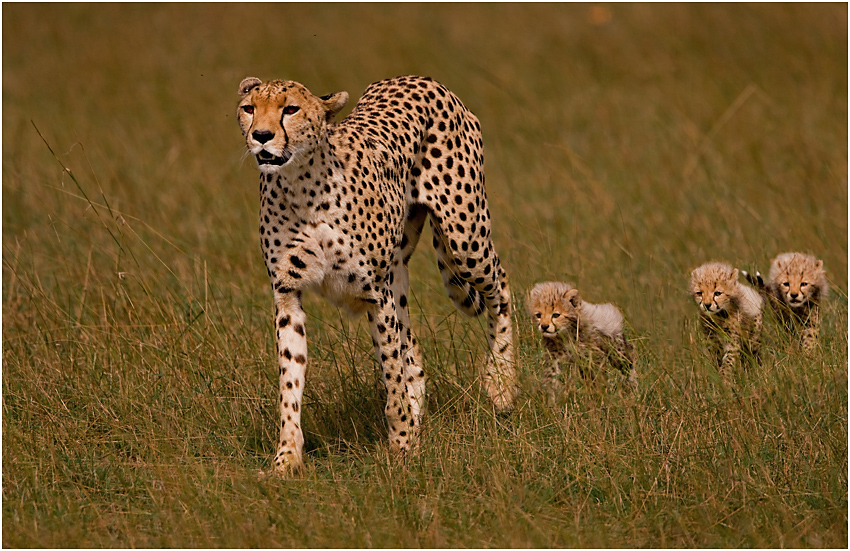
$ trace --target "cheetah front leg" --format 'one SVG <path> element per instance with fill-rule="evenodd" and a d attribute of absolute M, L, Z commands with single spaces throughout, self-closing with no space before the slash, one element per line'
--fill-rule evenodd
<path fill-rule="evenodd" d="M 385 411 L 388 426 L 390 451 L 394 453 L 407 451 L 417 444 L 419 424 L 418 415 L 414 414 L 412 401 L 408 393 L 405 377 L 405 365 L 407 350 L 402 338 L 402 325 L 398 318 L 392 291 L 388 285 L 383 291 L 377 305 L 368 312 L 370 331 L 377 356 L 382 368 L 382 373 L 387 393 L 387 400 Z"/>
<path fill-rule="evenodd" d="M 302 308 L 300 291 L 281 292 L 275 289 L 275 327 L 279 369 L 279 405 L 281 418 L 279 444 L 274 458 L 275 470 L 278 474 L 286 474 L 300 475 L 303 471 L 302 449 L 304 440 L 301 428 L 301 407 L 305 378 L 307 355 L 307 344 L 305 332 L 306 316 Z"/>
<path fill-rule="evenodd" d="M 395 302 L 396 310 L 401 326 L 400 330 L 402 342 L 407 351 L 404 358 L 404 378 L 408 393 L 412 413 L 418 424 L 422 421 L 426 401 L 425 394 L 426 380 L 420 348 L 411 327 L 408 305 L 409 285 L 409 277 L 408 262 L 416 247 L 421 236 L 423 226 L 428 213 L 425 208 L 411 208 L 404 229 L 403 237 L 400 244 L 400 249 L 394 261 L 390 281 L 390 285 Z"/>
<path fill-rule="evenodd" d="M 410 326 L 410 321 L 407 296 L 409 291 L 409 273 L 406 263 L 398 263 L 393 269 L 391 286 L 395 300 L 396 312 L 400 325 L 399 329 L 402 347 L 405 351 L 404 357 L 403 376 L 407 391 L 412 414 L 419 424 L 421 423 L 425 405 L 425 389 L 426 379 L 422 363 L 422 356 L 416 339 Z"/>
<path fill-rule="evenodd" d="M 809 314 L 808 318 L 804 321 L 804 325 L 802 333 L 802 345 L 804 352 L 808 354 L 812 353 L 818 344 L 820 329 L 820 325 L 819 306 L 813 306 Z"/>
<path fill-rule="evenodd" d="M 562 371 L 562 363 L 570 366 L 573 362 L 573 358 L 570 352 L 559 338 L 548 338 L 544 337 L 542 342 L 547 352 L 547 356 L 549 361 L 543 375 L 543 383 L 547 399 L 547 403 L 551 406 L 557 404 L 557 399 L 562 393 L 564 384 L 561 379 Z"/>
<path fill-rule="evenodd" d="M 562 372 L 559 359 L 551 356 L 549 364 L 544 374 L 544 383 L 546 390 L 547 401 L 550 406 L 557 404 L 557 397 L 561 395 L 563 388 L 563 384 L 561 380 L 561 376 Z"/>
<path fill-rule="evenodd" d="M 741 336 L 738 330 L 732 330 L 723 344 L 723 353 L 720 362 L 720 368 L 722 373 L 728 373 L 736 364 L 740 356 L 741 342 Z"/>

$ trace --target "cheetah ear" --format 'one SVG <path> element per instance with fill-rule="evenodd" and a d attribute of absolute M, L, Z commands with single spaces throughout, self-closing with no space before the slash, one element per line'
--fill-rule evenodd
<path fill-rule="evenodd" d="M 820 270 L 822 270 L 823 265 L 823 261 L 819 259 L 815 262 L 815 269 L 819 271 Z"/>
<path fill-rule="evenodd" d="M 349 98 L 349 94 L 344 91 L 323 96 L 319 98 L 323 103 L 326 112 L 325 116 L 327 122 L 330 122 L 337 113 L 344 108 Z"/>
<path fill-rule="evenodd" d="M 734 268 L 730 276 L 730 281 L 735 281 L 738 279 L 739 271 L 737 268 Z"/>
<path fill-rule="evenodd" d="M 571 289 L 564 294 L 564 298 L 571 304 L 578 309 L 581 303 L 581 299 L 579 295 L 577 289 Z"/>
<path fill-rule="evenodd" d="M 539 290 L 538 286 L 534 286 L 534 287 L 527 291 L 525 296 L 526 304 L 528 308 L 529 312 L 534 313 L 532 311 L 534 306 L 537 302 L 539 295 Z"/>
<path fill-rule="evenodd" d="M 254 77 L 248 77 L 243 79 L 239 85 L 239 93 L 243 97 L 254 88 L 258 86 L 263 83 L 258 78 Z"/>

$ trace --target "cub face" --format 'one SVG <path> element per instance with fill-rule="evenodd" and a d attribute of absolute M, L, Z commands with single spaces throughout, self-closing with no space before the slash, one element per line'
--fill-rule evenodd
<path fill-rule="evenodd" d="M 579 316 L 578 309 L 581 303 L 577 290 L 564 283 L 555 282 L 537 284 L 529 293 L 528 302 L 529 311 L 536 321 L 538 331 L 546 338 L 554 338 L 565 331 L 574 332 Z"/>
<path fill-rule="evenodd" d="M 726 265 L 718 263 L 712 263 L 701 266 L 691 272 L 690 292 L 700 310 L 710 315 L 716 315 L 727 311 L 736 293 L 738 285 L 738 270 Z"/>
<path fill-rule="evenodd" d="M 826 284 L 822 261 L 809 256 L 796 253 L 787 253 L 777 257 L 772 264 L 770 278 L 781 300 L 794 309 L 815 301 L 819 299 L 822 291 L 826 288 Z"/>
<path fill-rule="evenodd" d="M 258 166 L 263 173 L 272 173 L 287 165 L 294 158 L 310 155 L 316 148 L 327 124 L 344 106 L 348 99 L 347 91 L 316 98 L 306 87 L 296 82 L 276 80 L 265 83 L 254 77 L 249 77 L 240 82 L 239 91 L 242 97 L 237 109 L 237 116 L 249 152 L 256 157 Z"/>

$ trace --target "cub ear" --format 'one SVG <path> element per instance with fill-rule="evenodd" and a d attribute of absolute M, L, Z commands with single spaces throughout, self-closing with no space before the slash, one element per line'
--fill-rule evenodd
<path fill-rule="evenodd" d="M 823 261 L 819 259 L 815 262 L 815 269 L 818 270 L 822 270 L 823 265 Z"/>
<path fill-rule="evenodd" d="M 571 289 L 564 294 L 564 298 L 571 304 L 578 309 L 581 303 L 581 299 L 579 295 L 577 289 Z"/>
<path fill-rule="evenodd" d="M 738 279 L 739 271 L 737 268 L 734 268 L 730 276 L 730 281 L 735 281 Z"/>
<path fill-rule="evenodd" d="M 527 291 L 525 295 L 525 301 L 527 306 L 530 312 L 536 302 L 539 295 L 539 288 L 536 284 L 535 286 Z"/>
<path fill-rule="evenodd" d="M 326 95 L 319 98 L 323 103 L 326 112 L 325 115 L 326 121 L 329 122 L 338 112 L 344 108 L 349 98 L 349 93 L 342 91 L 337 93 Z"/>
<path fill-rule="evenodd" d="M 261 80 L 255 77 L 248 77 L 243 79 L 239 85 L 239 91 L 240 95 L 244 97 L 251 90 L 256 87 L 262 84 Z"/>

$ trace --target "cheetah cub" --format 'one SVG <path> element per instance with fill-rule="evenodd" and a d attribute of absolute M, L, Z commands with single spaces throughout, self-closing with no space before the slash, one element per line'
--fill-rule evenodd
<path fill-rule="evenodd" d="M 752 283 L 760 288 L 764 295 L 768 297 L 772 309 L 783 322 L 788 331 L 794 333 L 802 328 L 801 343 L 805 352 L 810 352 L 817 346 L 820 330 L 820 301 L 828 295 L 829 287 L 823 267 L 823 262 L 813 256 L 794 252 L 779 254 L 772 261 L 768 282 L 764 282 L 760 273 L 756 272 L 755 278 L 745 272 L 745 277 Z"/>
<path fill-rule="evenodd" d="M 595 366 L 606 360 L 628 377 L 630 387 L 636 388 L 637 384 L 633 355 L 633 347 L 626 339 L 623 329 L 623 316 L 617 307 L 609 303 L 598 305 L 583 301 L 575 288 L 564 282 L 546 282 L 535 285 L 529 292 L 527 302 L 530 313 L 535 319 L 551 361 L 544 377 L 548 399 L 553 403 L 562 383 L 560 382 L 561 366 L 578 363 L 582 376 L 593 375 L 586 372 L 583 360 L 589 359 Z"/>
<path fill-rule="evenodd" d="M 756 290 L 742 284 L 738 280 L 739 271 L 728 264 L 712 262 L 703 265 L 691 271 L 690 292 L 699 308 L 702 327 L 705 333 L 713 342 L 721 371 L 726 371 L 738 361 L 742 349 L 756 358 L 758 354 L 763 320 L 762 312 L 764 300 Z"/>

